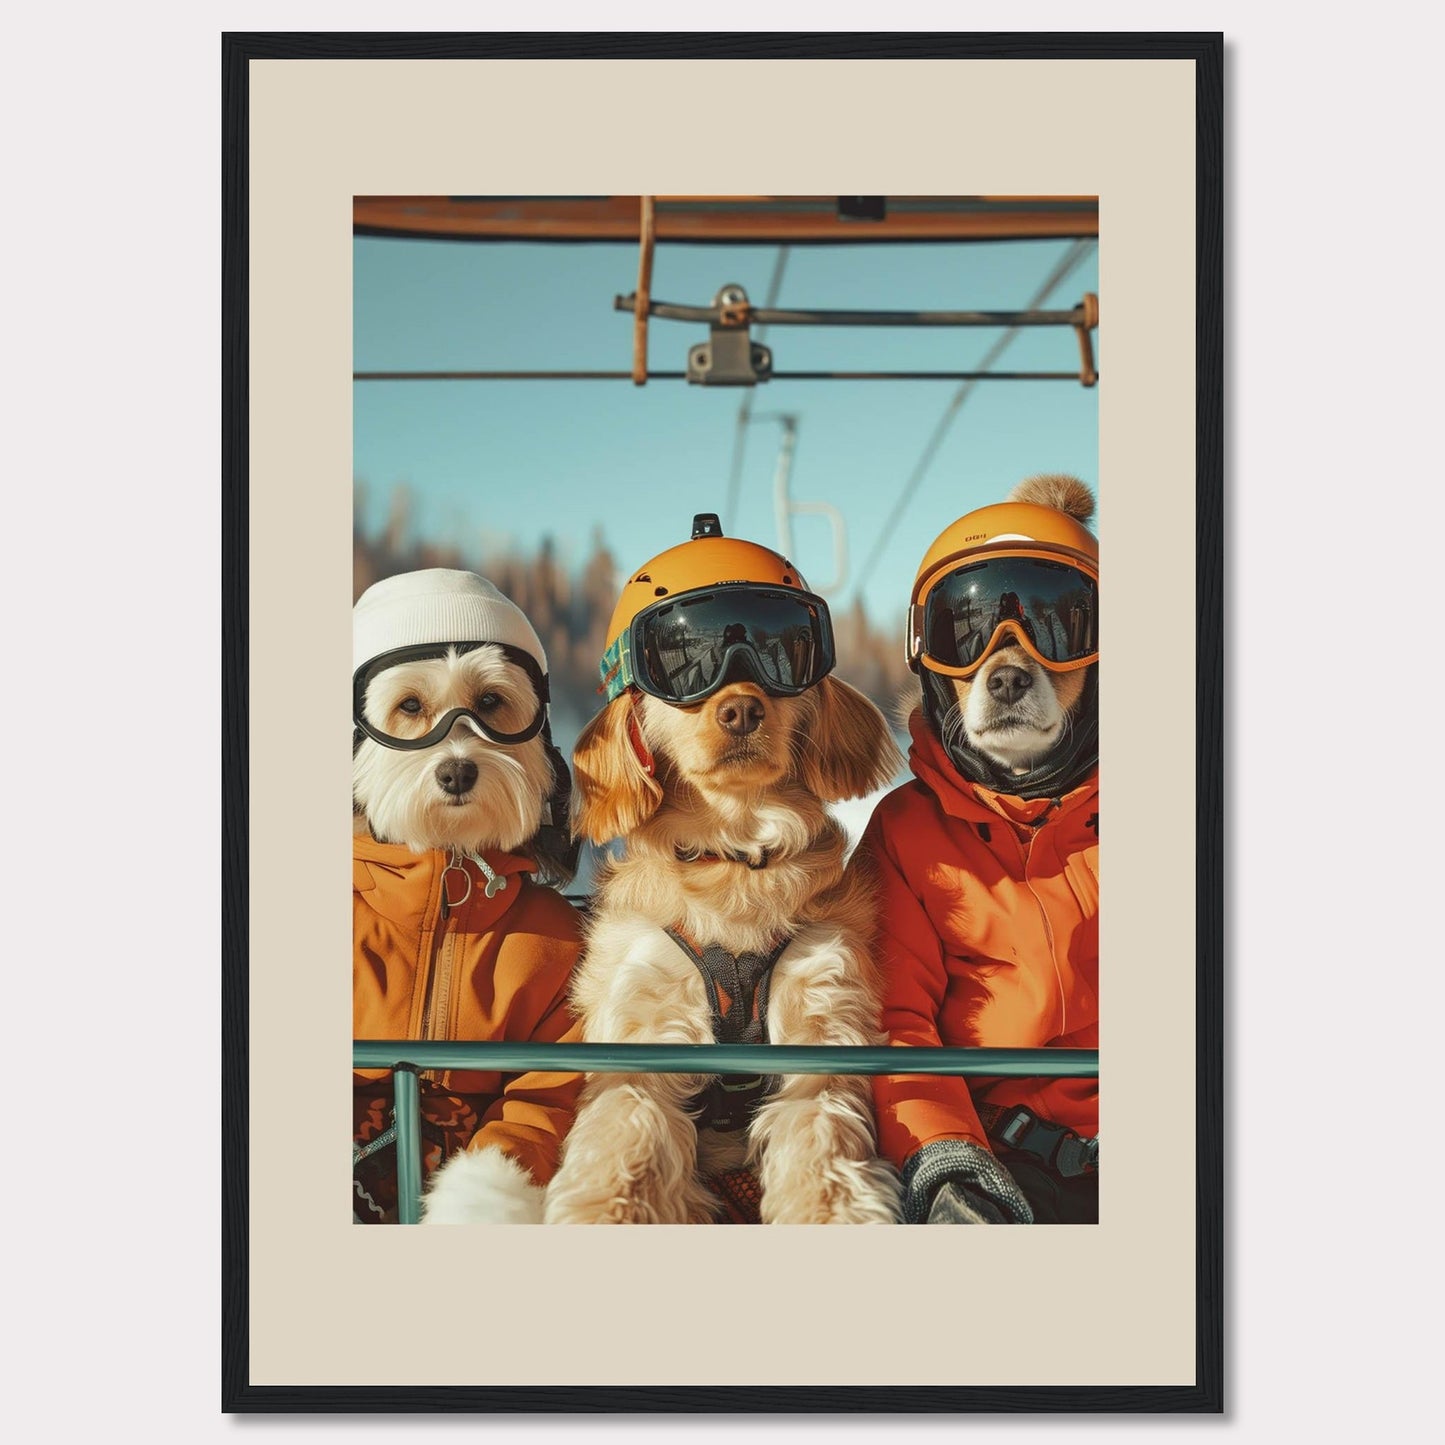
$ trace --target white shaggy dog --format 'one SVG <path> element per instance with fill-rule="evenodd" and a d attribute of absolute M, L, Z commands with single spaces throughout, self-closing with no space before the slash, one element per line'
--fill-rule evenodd
<path fill-rule="evenodd" d="M 375 837 L 404 843 L 415 851 L 451 848 L 470 855 L 489 847 L 511 851 L 534 839 L 541 825 L 544 802 L 553 789 L 553 771 L 541 733 L 518 746 L 504 746 L 487 738 L 464 713 L 441 740 L 423 749 L 401 750 L 363 736 L 353 759 L 353 793 L 360 826 L 369 827 Z M 449 646 L 441 657 L 401 662 L 376 673 L 365 690 L 364 717 L 374 726 L 406 741 L 421 737 L 452 709 L 473 709 L 500 733 L 515 734 L 525 730 L 538 708 L 531 681 L 518 662 L 508 659 L 499 646 L 482 644 L 465 651 Z"/>
<path fill-rule="evenodd" d="M 375 1038 L 559 1040 L 572 1026 L 564 995 L 580 946 L 580 927 L 564 898 L 525 879 L 533 869 L 558 879 L 570 876 L 571 849 L 550 822 L 553 808 L 565 823 L 568 774 L 547 733 L 545 656 L 527 619 L 481 577 L 441 569 L 389 578 L 364 594 L 356 611 L 353 790 L 358 879 L 354 991 L 356 1036 Z M 451 1117 L 471 1121 L 446 1135 L 448 1149 L 466 1143 L 433 1173 L 423 1203 L 424 1223 L 540 1222 L 542 1194 L 581 1081 L 564 1075 L 504 1075 L 449 1072 L 424 1080 L 443 1096 Z"/>

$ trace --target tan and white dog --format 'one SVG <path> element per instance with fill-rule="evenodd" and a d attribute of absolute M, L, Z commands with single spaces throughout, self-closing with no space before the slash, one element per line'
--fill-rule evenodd
<path fill-rule="evenodd" d="M 1084 524 L 1095 508 L 1091 491 L 1078 479 L 1054 475 L 1025 480 L 1003 501 L 972 510 L 946 527 L 928 548 L 915 577 L 908 608 L 908 656 L 920 680 L 921 706 L 910 719 L 912 780 L 878 802 L 854 860 L 873 869 L 879 892 L 880 953 L 886 977 L 883 1017 L 894 1047 L 1098 1048 L 1098 755 L 1099 551 L 1096 537 Z M 898 1075 L 877 1077 L 874 1092 L 881 1150 L 899 1168 L 908 1223 L 1086 1222 L 1097 1219 L 1098 1090 L 1094 1079 Z"/>
<path fill-rule="evenodd" d="M 1073 733 L 1085 719 L 1085 709 L 1096 709 L 1096 694 L 1090 686 L 1098 665 L 1062 672 L 1045 667 L 1020 644 L 1011 640 L 994 649 L 971 677 L 946 679 L 953 695 L 953 705 L 942 715 L 942 738 L 947 747 L 963 741 L 1011 775 L 1023 777 L 1055 754 L 1067 751 Z M 1070 476 L 1050 474 L 1032 478 L 1016 487 L 1009 501 L 1055 508 L 1080 523 L 1088 522 L 1094 512 L 1094 495 L 1084 483 Z"/>

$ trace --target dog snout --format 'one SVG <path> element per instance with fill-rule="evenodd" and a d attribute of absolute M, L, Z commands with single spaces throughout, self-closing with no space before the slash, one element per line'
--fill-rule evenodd
<path fill-rule="evenodd" d="M 442 790 L 450 795 L 461 797 L 472 789 L 478 776 L 478 769 L 475 763 L 467 759 L 454 757 L 443 760 L 435 769 L 435 778 Z"/>
<path fill-rule="evenodd" d="M 734 736 L 743 737 L 755 731 L 765 719 L 766 709 L 761 698 L 748 693 L 738 693 L 725 696 L 717 703 L 715 716 L 720 727 Z"/>
<path fill-rule="evenodd" d="M 1033 680 L 1031 674 L 1026 670 L 1017 666 L 1005 665 L 995 669 L 988 678 L 987 687 L 989 694 L 998 701 L 1004 704 L 1011 704 L 1031 688 Z"/>

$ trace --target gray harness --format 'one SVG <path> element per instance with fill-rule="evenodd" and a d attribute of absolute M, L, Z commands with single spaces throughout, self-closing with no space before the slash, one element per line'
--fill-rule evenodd
<path fill-rule="evenodd" d="M 668 935 L 701 973 L 707 994 L 715 1043 L 724 1044 L 768 1044 L 767 1009 L 772 969 L 791 940 L 785 937 L 767 954 L 748 952 L 734 955 L 716 943 L 699 948 L 677 930 L 668 929 Z M 758 1075 L 718 1075 L 688 1105 L 699 1128 L 709 1127 L 726 1133 L 747 1128 L 761 1102 L 779 1086 L 778 1077 Z"/>

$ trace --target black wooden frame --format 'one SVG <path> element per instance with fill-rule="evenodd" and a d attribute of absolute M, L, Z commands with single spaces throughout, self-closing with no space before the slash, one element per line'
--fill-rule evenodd
<path fill-rule="evenodd" d="M 679 1413 L 1221 1412 L 1223 1410 L 1223 37 L 1217 33 L 235 33 L 222 35 L 222 590 L 223 592 L 222 1064 L 225 1078 L 248 1078 L 248 63 L 251 59 L 862 58 L 1191 59 L 1196 65 L 1197 1047 L 1196 1379 L 1192 1386 L 978 1386 L 736 1387 L 267 1386 L 249 1383 L 248 1354 L 248 1123 L 246 1088 L 222 1093 L 222 1410 L 248 1413 L 394 1412 Z"/>

